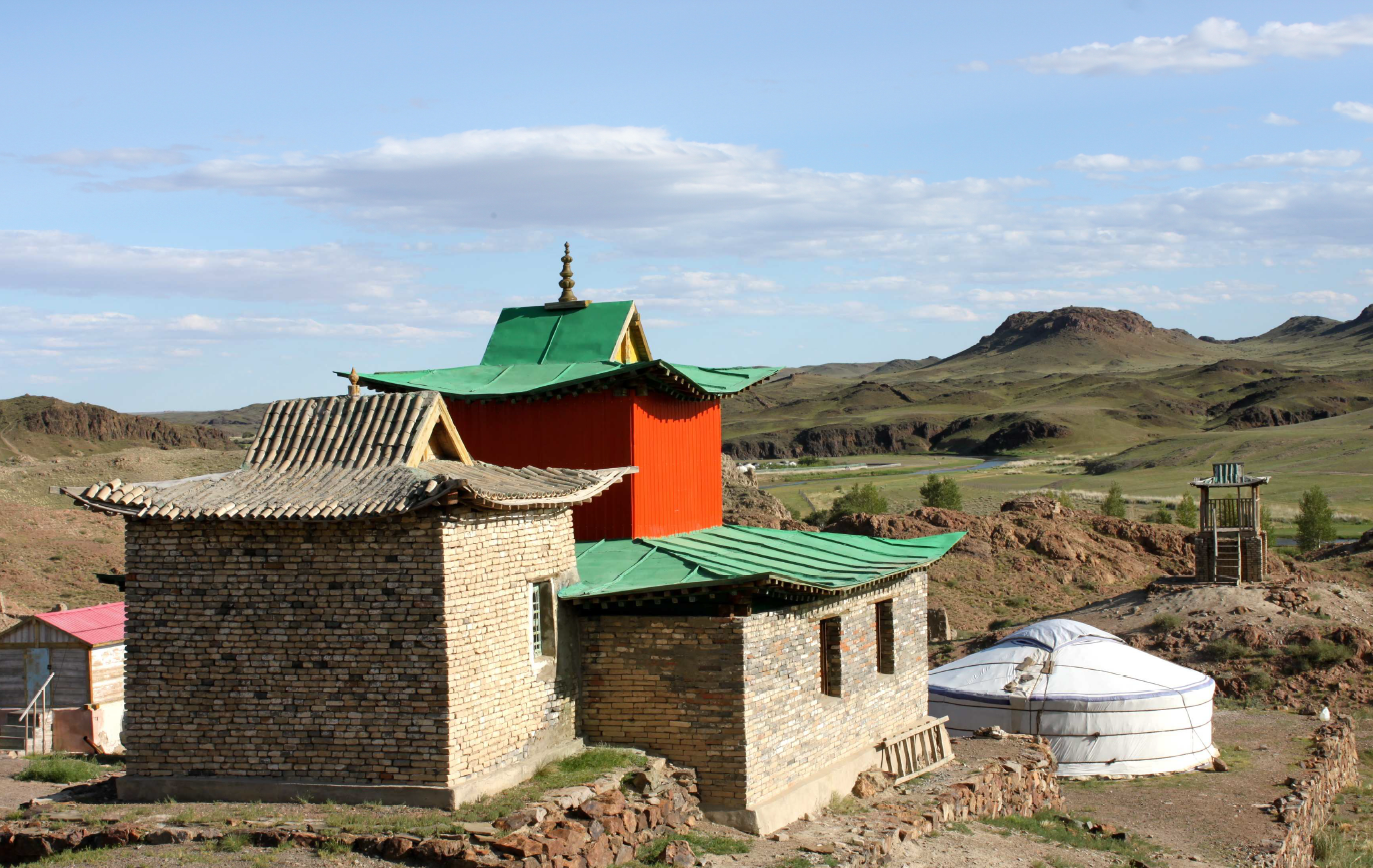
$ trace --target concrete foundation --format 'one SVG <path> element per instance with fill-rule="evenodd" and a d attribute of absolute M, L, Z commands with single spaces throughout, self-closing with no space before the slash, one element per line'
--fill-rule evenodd
<path fill-rule="evenodd" d="M 237 776 L 149 776 L 129 775 L 116 779 L 117 793 L 121 801 L 152 802 L 170 799 L 192 802 L 284 802 L 300 800 L 346 804 L 378 803 L 453 810 L 460 805 L 504 790 L 527 780 L 544 764 L 576 754 L 585 748 L 581 738 L 533 749 L 524 760 L 495 770 L 452 787 L 366 783 L 343 783 Z"/>
<path fill-rule="evenodd" d="M 817 812 L 827 806 L 835 795 L 849 794 L 861 771 L 881 766 L 881 752 L 875 748 L 867 747 L 850 754 L 782 793 L 763 802 L 743 809 L 716 807 L 704 804 L 701 808 L 709 820 L 755 835 L 766 835 L 809 813 Z"/>

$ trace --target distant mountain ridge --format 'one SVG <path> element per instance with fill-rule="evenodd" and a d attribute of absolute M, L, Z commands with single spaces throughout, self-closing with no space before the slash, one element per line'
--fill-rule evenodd
<path fill-rule="evenodd" d="M 133 445 L 148 445 L 166 448 L 234 449 L 235 445 L 225 433 L 208 427 L 176 424 L 152 417 L 121 413 L 102 406 L 84 403 L 69 403 L 53 397 L 24 395 L 0 401 L 0 457 L 27 458 L 45 458 L 124 448 Z"/>
<path fill-rule="evenodd" d="M 1238 430 L 1303 424 L 1373 407 L 1373 305 L 1353 319 L 1345 321 L 1309 316 L 1292 318 L 1261 335 L 1233 340 L 1195 337 L 1185 330 L 1159 328 L 1135 311 L 1082 307 L 1015 313 L 971 347 L 932 364 L 907 369 L 898 363 L 828 364 L 790 370 L 724 406 L 725 448 L 738 458 L 834 456 L 872 452 L 938 450 L 976 454 L 1077 449 L 1110 451 L 1179 434 L 1222 429 Z"/>

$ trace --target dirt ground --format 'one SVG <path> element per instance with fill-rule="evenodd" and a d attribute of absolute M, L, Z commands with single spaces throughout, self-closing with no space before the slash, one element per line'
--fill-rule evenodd
<path fill-rule="evenodd" d="M 34 798 L 48 796 L 63 788 L 63 785 L 37 782 L 23 782 L 15 780 L 13 776 L 19 773 L 25 766 L 25 760 L 0 758 L 0 818 L 16 810 L 20 804 Z"/>
<path fill-rule="evenodd" d="M 394 868 L 396 863 L 352 853 L 322 854 L 308 848 L 289 846 L 271 849 L 248 847 L 232 852 L 221 850 L 210 844 L 138 846 L 73 852 L 47 858 L 41 862 L 41 866 L 98 866 L 102 868 L 174 868 L 191 865 L 213 868 L 320 868 L 361 866 Z"/>
<path fill-rule="evenodd" d="M 1310 735 L 1318 724 L 1313 718 L 1279 711 L 1218 710 L 1214 716 L 1213 739 L 1231 768 L 1225 773 L 1208 772 L 1124 781 L 1065 782 L 1063 788 L 1069 809 L 1104 823 L 1118 825 L 1145 836 L 1168 851 L 1231 865 L 1242 850 L 1276 836 L 1277 828 L 1271 816 L 1258 808 L 1288 791 L 1281 784 L 1296 771 L 1298 762 L 1307 756 Z"/>

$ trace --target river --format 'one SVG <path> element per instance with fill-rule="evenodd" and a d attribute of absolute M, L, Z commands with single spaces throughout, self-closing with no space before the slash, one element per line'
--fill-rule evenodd
<path fill-rule="evenodd" d="M 976 456 L 968 456 L 974 458 L 982 458 L 981 463 L 962 467 L 944 468 L 930 468 L 903 473 L 881 473 L 881 479 L 888 479 L 915 476 L 940 474 L 940 475 L 991 469 L 1005 464 L 1016 459 L 1010 458 L 992 458 Z M 758 486 L 763 490 L 835 481 L 852 477 L 847 476 L 837 476 L 824 479 L 797 481 Z M 854 478 L 861 476 L 861 472 L 851 475 Z"/>

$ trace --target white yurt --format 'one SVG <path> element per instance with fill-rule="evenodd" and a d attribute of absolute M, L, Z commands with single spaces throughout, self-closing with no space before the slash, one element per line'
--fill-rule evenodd
<path fill-rule="evenodd" d="M 1135 649 L 1116 636 L 1069 619 L 1052 619 L 1022 628 L 994 646 L 931 671 L 929 679 L 929 714 L 949 717 L 948 732 L 957 738 L 994 725 L 1008 732 L 1046 736 L 1059 762 L 1058 775 L 1064 777 L 1095 777 L 1164 774 L 1185 771 L 1209 764 L 1218 755 L 1211 738 L 1214 681 L 1208 676 Z"/>

